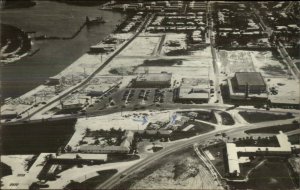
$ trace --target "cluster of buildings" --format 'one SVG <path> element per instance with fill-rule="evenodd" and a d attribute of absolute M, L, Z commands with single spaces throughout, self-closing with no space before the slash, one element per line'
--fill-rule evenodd
<path fill-rule="evenodd" d="M 206 17 L 205 12 L 199 12 L 195 13 L 193 12 L 189 12 L 185 14 L 182 14 L 170 15 L 167 13 L 159 13 L 153 21 L 147 28 L 146 31 L 153 32 L 181 32 L 192 31 L 197 30 L 204 31 L 206 27 Z"/>
<path fill-rule="evenodd" d="M 240 46 L 251 47 L 255 46 L 259 48 L 270 48 L 269 43 L 263 42 L 258 42 L 260 39 L 268 37 L 267 33 L 264 32 L 262 27 L 259 23 L 258 19 L 247 11 L 246 11 L 246 6 L 243 4 L 238 4 L 239 6 L 238 8 L 226 4 L 224 7 L 222 3 L 218 2 L 218 10 L 215 15 L 217 36 L 216 41 L 219 46 L 223 46 L 227 47 L 234 46 Z M 252 41 L 256 42 L 253 44 L 247 44 Z"/>
<path fill-rule="evenodd" d="M 213 93 L 213 86 L 211 90 L 210 83 L 208 79 L 194 78 L 182 78 L 181 84 L 179 88 L 175 90 L 174 91 L 174 102 L 182 102 L 182 103 L 186 102 L 203 103 L 207 103 L 209 100 L 210 95 L 211 91 Z"/>
<path fill-rule="evenodd" d="M 107 146 L 91 145 L 84 145 L 79 147 L 78 152 L 82 153 L 95 154 L 127 154 L 130 152 L 132 143 L 134 138 L 134 133 L 131 131 L 125 131 L 125 136 L 124 134 L 123 140 L 120 145 L 121 146 L 114 146 L 116 145 L 111 146 Z"/>
<path fill-rule="evenodd" d="M 300 149 L 300 145 L 293 145 L 288 141 L 288 137 L 281 130 L 280 132 L 276 137 L 278 141 L 279 145 L 279 147 L 253 147 L 249 146 L 245 147 L 237 147 L 235 143 L 226 143 L 227 156 L 229 173 L 232 177 L 235 177 L 240 176 L 241 171 L 240 170 L 240 158 L 242 157 L 257 156 L 265 155 L 270 156 L 283 156 L 290 155 L 293 149 Z"/>
<path fill-rule="evenodd" d="M 147 1 L 135 3 L 125 4 L 123 4 L 123 7 L 122 7 L 124 11 L 148 11 L 159 12 L 163 11 L 167 12 L 172 11 L 181 11 L 183 8 L 183 1 L 176 1 L 172 0 L 174 1 Z"/>
<path fill-rule="evenodd" d="M 188 10 L 191 11 L 206 11 L 207 7 L 207 2 L 205 1 L 192 1 L 190 2 L 189 2 L 188 6 Z"/>

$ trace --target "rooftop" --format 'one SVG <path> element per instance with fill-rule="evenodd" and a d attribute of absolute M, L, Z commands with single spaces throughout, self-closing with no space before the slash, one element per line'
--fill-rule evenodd
<path fill-rule="evenodd" d="M 172 74 L 168 73 L 153 73 L 149 74 L 142 74 L 138 76 L 136 80 L 137 82 L 148 81 L 170 81 L 172 76 Z"/>
<path fill-rule="evenodd" d="M 235 77 L 237 81 L 238 85 L 264 85 L 264 86 L 266 85 L 264 80 L 260 72 L 236 72 L 235 75 Z"/>
<path fill-rule="evenodd" d="M 209 90 L 201 88 L 185 87 L 181 87 L 179 90 L 179 98 L 192 99 L 208 99 L 209 97 Z"/>

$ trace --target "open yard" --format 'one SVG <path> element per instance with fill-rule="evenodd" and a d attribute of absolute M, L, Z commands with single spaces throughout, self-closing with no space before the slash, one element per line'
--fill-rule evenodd
<path fill-rule="evenodd" d="M 257 51 L 252 51 L 251 54 L 252 59 L 255 67 L 258 72 L 261 72 L 264 77 L 279 77 L 286 76 L 289 71 L 288 72 L 288 67 L 281 61 L 274 57 L 274 56 L 271 51 L 265 51 L 261 52 Z"/>
<path fill-rule="evenodd" d="M 294 118 L 294 116 L 293 115 L 289 113 L 285 114 L 276 114 L 268 113 L 258 112 L 254 112 L 240 111 L 239 113 L 247 122 L 252 123 L 257 123 L 261 122 L 270 121 L 281 120 Z"/>
<path fill-rule="evenodd" d="M 160 41 L 161 37 L 159 36 L 139 36 L 141 37 L 137 37 L 134 41 L 130 43 L 130 45 L 120 53 L 120 56 L 150 56 L 154 54 L 157 47 Z"/>
<path fill-rule="evenodd" d="M 233 75 L 236 72 L 254 72 L 256 71 L 251 57 L 251 52 L 249 51 L 240 51 L 242 50 L 234 51 L 229 51 L 221 50 L 220 52 L 219 50 L 219 55 L 222 65 L 220 70 L 225 72 L 229 74 L 229 75 Z"/>
<path fill-rule="evenodd" d="M 299 85 L 300 87 L 299 81 L 285 78 L 268 78 L 266 81 L 267 84 L 270 89 L 269 100 L 270 98 L 271 103 L 278 104 L 276 103 L 295 105 L 299 105 L 300 101 L 300 90 Z M 298 89 L 297 87 L 298 85 Z"/>

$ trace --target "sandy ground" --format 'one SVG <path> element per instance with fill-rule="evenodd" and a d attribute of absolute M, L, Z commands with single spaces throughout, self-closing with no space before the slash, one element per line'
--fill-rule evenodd
<path fill-rule="evenodd" d="M 251 56 L 255 67 L 257 71 L 261 72 L 263 76 L 268 77 L 279 77 L 286 76 L 288 72 L 288 70 L 283 63 L 280 63 L 277 59 L 273 57 L 272 52 L 268 51 L 259 52 L 257 51 L 251 51 Z"/>
<path fill-rule="evenodd" d="M 300 104 L 300 87 L 299 81 L 285 78 L 269 78 L 266 80 L 269 88 L 275 87 L 276 90 L 278 90 L 278 94 L 276 95 L 269 94 L 269 98 L 272 101 L 270 102 L 279 103 L 296 104 Z"/>
<path fill-rule="evenodd" d="M 91 130 L 97 130 L 101 129 L 106 130 L 110 130 L 111 128 L 118 129 L 120 128 L 124 130 L 145 130 L 148 123 L 153 122 L 154 123 L 158 121 L 164 122 L 162 121 L 169 121 L 171 113 L 167 112 L 151 112 L 153 113 L 145 112 L 122 112 L 123 117 L 118 113 L 102 116 L 83 118 L 78 119 L 75 128 L 76 131 L 68 143 L 69 146 L 76 149 L 79 145 L 78 142 L 85 136 L 85 131 L 88 127 Z M 147 113 L 146 122 L 144 122 L 144 115 L 141 113 Z"/>
<path fill-rule="evenodd" d="M 203 167 L 201 163 L 197 157 L 184 153 L 180 155 L 171 156 L 174 158 L 165 158 L 160 162 L 164 163 L 156 169 L 148 175 L 147 175 L 130 186 L 130 189 L 221 189 L 221 187 L 218 187 L 216 183 L 211 175 L 207 170 L 207 169 Z M 157 166 L 152 166 L 155 168 Z"/>
<path fill-rule="evenodd" d="M 155 49 L 159 42 L 161 37 L 153 36 L 146 37 L 146 36 L 144 37 L 138 37 L 127 47 L 120 53 L 120 56 L 137 56 L 135 55 L 144 56 L 151 56 L 154 52 Z"/>

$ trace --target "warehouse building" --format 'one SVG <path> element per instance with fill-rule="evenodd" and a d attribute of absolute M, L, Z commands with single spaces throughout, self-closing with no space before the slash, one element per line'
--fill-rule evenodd
<path fill-rule="evenodd" d="M 236 72 L 234 77 L 228 80 L 229 89 L 230 93 L 230 98 L 233 99 L 242 99 L 261 98 L 266 99 L 267 97 L 267 86 L 260 72 Z"/>
<path fill-rule="evenodd" d="M 190 102 L 199 103 L 207 103 L 209 99 L 210 95 L 210 89 L 209 80 L 205 79 L 195 78 L 182 78 L 181 86 L 177 89 L 174 92 L 174 101 L 177 102 L 184 102 L 188 103 Z"/>
<path fill-rule="evenodd" d="M 142 74 L 140 75 L 136 78 L 132 80 L 132 87 L 135 88 L 169 88 L 171 85 L 172 74 L 168 73 L 152 73 L 150 74 Z"/>

